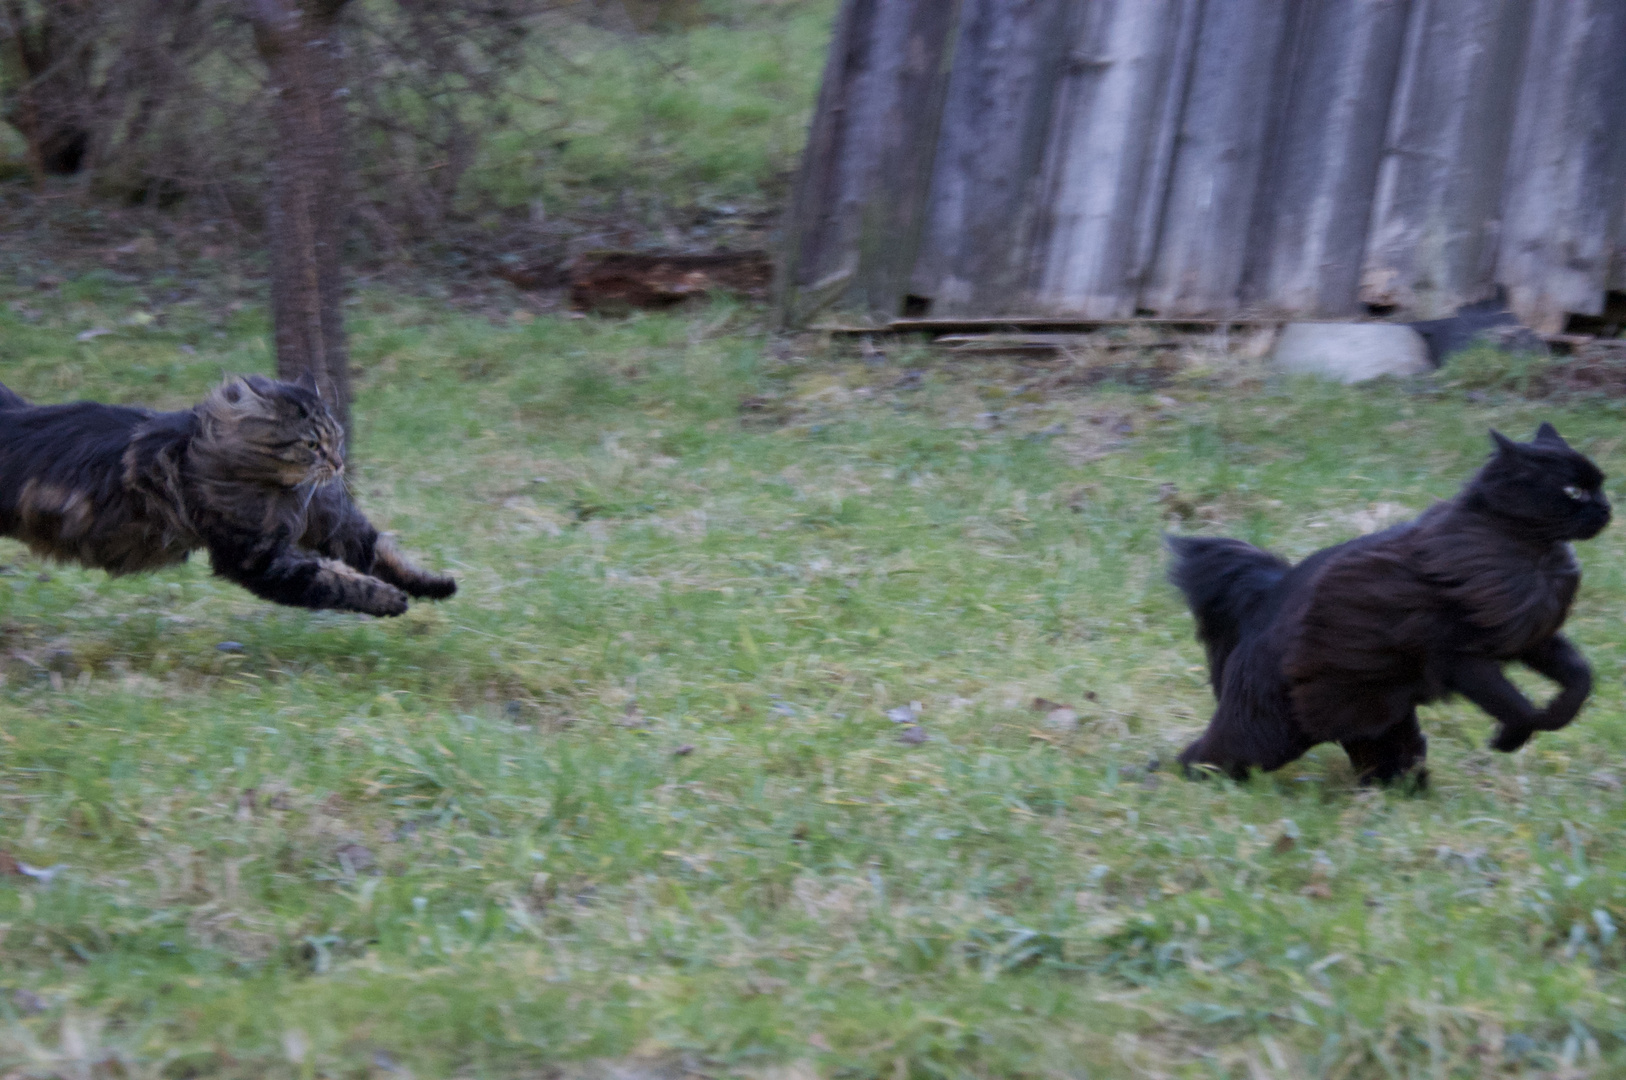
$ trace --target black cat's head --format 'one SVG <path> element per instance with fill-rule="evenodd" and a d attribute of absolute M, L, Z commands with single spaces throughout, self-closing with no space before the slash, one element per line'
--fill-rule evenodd
<path fill-rule="evenodd" d="M 203 426 L 198 449 L 210 458 L 215 471 L 235 478 L 287 487 L 334 482 L 344 469 L 344 433 L 324 403 L 314 380 L 307 373 L 293 384 L 255 375 L 230 378 L 219 386 L 196 409 Z"/>
<path fill-rule="evenodd" d="M 1471 482 L 1470 489 L 1484 507 L 1515 524 L 1520 532 L 1533 538 L 1553 540 L 1585 540 L 1597 535 L 1610 521 L 1611 509 L 1603 490 L 1604 474 L 1584 455 L 1570 447 L 1551 424 L 1543 423 L 1529 442 L 1519 443 L 1491 430 L 1496 452 Z"/>

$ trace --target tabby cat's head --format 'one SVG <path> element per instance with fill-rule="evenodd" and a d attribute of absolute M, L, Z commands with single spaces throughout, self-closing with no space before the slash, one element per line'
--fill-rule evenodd
<path fill-rule="evenodd" d="M 1491 434 L 1497 450 L 1469 486 L 1486 508 L 1511 521 L 1522 534 L 1541 539 L 1576 540 L 1592 538 L 1610 522 L 1611 506 L 1603 490 L 1604 475 L 1589 458 L 1572 448 L 1551 425 L 1544 422 L 1530 442 L 1519 443 L 1493 430 Z"/>
<path fill-rule="evenodd" d="M 342 474 L 344 466 L 344 433 L 325 405 L 314 381 L 308 374 L 293 384 L 255 375 L 230 378 L 219 386 L 196 408 L 201 427 L 193 448 L 216 476 L 288 487 L 332 482 Z"/>

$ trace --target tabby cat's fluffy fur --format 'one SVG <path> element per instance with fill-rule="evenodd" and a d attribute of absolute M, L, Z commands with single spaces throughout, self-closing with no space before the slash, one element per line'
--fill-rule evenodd
<path fill-rule="evenodd" d="M 309 378 L 293 384 L 252 376 L 228 379 L 192 410 L 168 413 L 88 402 L 36 407 L 0 386 L 0 534 L 20 540 L 40 555 L 124 575 L 184 561 L 198 547 L 209 550 L 214 572 L 273 602 L 316 609 L 342 609 L 389 617 L 406 612 L 409 596 L 440 599 L 455 593 L 454 580 L 411 565 L 361 514 L 343 485 L 344 437 Z"/>
<path fill-rule="evenodd" d="M 1206 649 L 1218 707 L 1206 732 L 1180 755 L 1184 766 L 1211 766 L 1241 778 L 1252 768 L 1278 769 L 1321 741 L 1339 741 L 1363 781 L 1389 781 L 1410 773 L 1423 780 L 1426 741 L 1418 725 L 1416 706 L 1460 693 L 1499 721 L 1492 748 L 1515 751 L 1536 732 L 1559 729 L 1572 721 L 1591 691 L 1591 672 L 1582 655 L 1559 633 L 1579 584 L 1579 570 L 1568 542 L 1595 536 L 1611 519 L 1600 470 L 1544 423 L 1530 443 L 1517 443 L 1492 431 L 1496 452 L 1454 499 L 1438 504 L 1413 521 L 1315 553 L 1295 566 L 1237 539 L 1174 537 L 1172 582 L 1184 592 Z M 1516 660 L 1561 685 L 1550 704 L 1537 709 L 1501 671 Z"/>

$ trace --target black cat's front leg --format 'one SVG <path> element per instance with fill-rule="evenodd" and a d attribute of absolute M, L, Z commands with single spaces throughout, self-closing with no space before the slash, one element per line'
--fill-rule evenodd
<path fill-rule="evenodd" d="M 235 537 L 219 539 L 209 544 L 214 571 L 264 599 L 291 606 L 319 609 L 350 610 L 377 616 L 397 616 L 408 610 L 408 596 L 393 585 L 362 573 L 344 562 L 311 555 L 287 544 L 283 537 L 247 542 Z"/>
<path fill-rule="evenodd" d="M 301 539 L 302 544 L 332 559 L 337 559 L 362 572 L 392 584 L 412 596 L 430 599 L 443 599 L 454 595 L 457 587 L 454 578 L 425 570 L 413 564 L 399 550 L 388 536 L 381 535 L 355 505 L 342 486 L 333 485 L 318 492 L 308 511 L 306 533 Z"/>
<path fill-rule="evenodd" d="M 1483 657 L 1458 657 L 1444 674 L 1449 688 L 1462 694 L 1497 721 L 1499 726 L 1491 741 L 1491 748 L 1503 752 L 1512 752 L 1522 746 L 1534 731 L 1539 730 L 1538 721 L 1540 712 L 1503 673 L 1499 662 Z"/>
<path fill-rule="evenodd" d="M 1532 730 L 1550 731 L 1560 729 L 1573 721 L 1590 695 L 1592 687 L 1592 675 L 1590 666 L 1574 645 L 1561 635 L 1555 635 L 1545 642 L 1521 655 L 1519 660 L 1545 677 L 1559 684 L 1560 691 L 1547 706 L 1538 712 L 1532 723 Z"/>

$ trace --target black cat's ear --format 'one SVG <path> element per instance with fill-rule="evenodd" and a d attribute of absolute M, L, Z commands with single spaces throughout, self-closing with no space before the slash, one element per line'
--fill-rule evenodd
<path fill-rule="evenodd" d="M 312 393 L 320 399 L 321 395 L 320 389 L 312 373 L 307 369 L 301 373 L 293 384 L 297 387 Z"/>
<path fill-rule="evenodd" d="M 1520 444 L 1508 438 L 1494 429 L 1490 429 L 1490 435 L 1496 448 L 1504 455 L 1518 455 L 1520 448 Z"/>
<path fill-rule="evenodd" d="M 1544 444 L 1567 450 L 1570 446 L 1550 423 L 1543 421 L 1531 442 Z"/>

